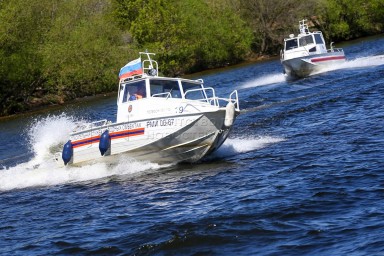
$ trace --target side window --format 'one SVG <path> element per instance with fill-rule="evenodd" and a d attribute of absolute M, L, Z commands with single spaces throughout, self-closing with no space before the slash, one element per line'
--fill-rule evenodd
<path fill-rule="evenodd" d="M 125 84 L 123 99 L 122 103 L 129 101 L 131 101 L 141 99 L 146 97 L 146 93 L 145 80 L 140 81 L 131 83 L 129 83 Z"/>
<path fill-rule="evenodd" d="M 124 87 L 123 102 L 122 100 L 123 103 L 127 102 L 129 92 L 128 91 L 127 84 L 125 84 Z"/>
<path fill-rule="evenodd" d="M 324 44 L 324 42 L 320 34 L 315 34 L 315 38 L 316 44 Z"/>

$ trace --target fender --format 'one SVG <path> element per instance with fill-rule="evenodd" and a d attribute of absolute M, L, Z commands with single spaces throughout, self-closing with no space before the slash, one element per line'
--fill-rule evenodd
<path fill-rule="evenodd" d="M 62 160 L 64 161 L 64 165 L 66 165 L 71 161 L 73 154 L 73 147 L 70 139 L 64 146 L 63 148 L 62 155 Z"/>
<path fill-rule="evenodd" d="M 111 138 L 108 130 L 105 130 L 101 136 L 100 135 L 99 148 L 100 152 L 103 157 L 111 147 Z"/>

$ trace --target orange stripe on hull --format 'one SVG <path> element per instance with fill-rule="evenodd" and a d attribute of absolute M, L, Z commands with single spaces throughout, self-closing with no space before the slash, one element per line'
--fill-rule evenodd
<path fill-rule="evenodd" d="M 144 128 L 138 128 L 136 129 L 128 130 L 110 133 L 111 140 L 115 139 L 119 139 L 123 138 L 136 136 L 143 135 L 145 130 Z M 73 149 L 74 148 L 76 148 L 89 145 L 93 143 L 98 143 L 100 140 L 100 136 L 95 136 L 91 137 L 79 140 L 72 142 Z"/>
<path fill-rule="evenodd" d="M 332 57 L 316 58 L 311 59 L 311 62 L 320 62 L 324 61 L 339 60 L 345 59 L 345 56 L 330 56 Z"/>

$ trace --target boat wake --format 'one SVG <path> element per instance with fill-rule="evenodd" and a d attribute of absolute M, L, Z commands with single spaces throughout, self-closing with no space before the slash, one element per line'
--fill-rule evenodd
<path fill-rule="evenodd" d="M 264 136 L 260 137 L 251 137 L 237 138 L 227 139 L 225 143 L 211 156 L 215 158 L 220 158 L 232 156 L 236 155 L 239 153 L 244 153 L 249 152 L 266 147 L 271 144 L 278 143 L 283 141 L 286 139 L 279 137 Z"/>
<path fill-rule="evenodd" d="M 21 164 L 19 165 L 0 172 L 0 191 L 4 191 L 34 187 L 40 187 L 60 185 L 95 180 L 109 177 L 139 173 L 148 170 L 161 168 L 161 166 L 152 163 L 140 162 L 130 159 L 120 159 L 116 165 L 109 165 L 105 163 L 97 163 L 86 165 L 79 167 L 57 167 L 53 159 L 30 169 L 30 163 Z"/>
<path fill-rule="evenodd" d="M 287 81 L 286 80 L 286 78 L 284 74 L 283 73 L 279 73 L 277 74 L 271 74 L 260 77 L 246 82 L 239 86 L 239 89 L 243 89 L 256 87 L 270 85 L 279 83 Z"/>
<path fill-rule="evenodd" d="M 372 67 L 377 66 L 384 65 L 384 55 L 376 55 L 378 56 L 361 57 L 351 60 L 347 60 L 346 62 L 328 66 L 317 72 L 312 74 L 311 76 L 331 71 L 342 69 L 350 69 Z M 289 77 L 282 73 L 275 73 L 273 74 L 265 75 L 245 82 L 238 87 L 238 89 L 244 89 L 257 87 L 271 85 L 289 81 Z"/>
<path fill-rule="evenodd" d="M 146 170 L 162 168 L 159 165 L 145 162 L 140 162 L 130 159 L 118 159 L 117 163 L 113 165 L 104 163 L 96 163 L 77 167 L 73 166 L 69 167 L 58 167 L 54 159 L 54 154 L 62 150 L 62 148 L 73 128 L 79 125 L 85 125 L 87 121 L 77 120 L 72 117 L 63 114 L 58 116 L 50 116 L 33 122 L 26 133 L 28 137 L 29 147 L 34 156 L 27 162 L 18 164 L 0 171 L 0 191 L 5 191 L 33 187 L 50 186 L 66 184 L 99 179 L 116 175 L 123 175 L 141 172 Z"/>
<path fill-rule="evenodd" d="M 379 55 L 375 56 L 361 57 L 354 59 L 345 61 L 344 63 L 334 64 L 336 65 L 331 65 L 314 74 L 318 74 L 326 72 L 338 70 L 343 69 L 354 69 L 372 67 L 383 65 L 384 65 L 384 55 Z"/>
<path fill-rule="evenodd" d="M 58 116 L 51 116 L 38 120 L 34 121 L 27 132 L 31 150 L 33 151 L 34 157 L 27 162 L 18 164 L 0 171 L 0 191 L 9 191 L 9 190 L 62 185 L 95 180 L 102 179 L 114 176 L 133 175 L 169 167 L 171 165 L 160 165 L 155 163 L 140 161 L 123 157 L 117 158 L 116 163 L 94 163 L 81 166 L 74 166 L 58 167 L 54 159 L 54 153 L 60 151 L 70 131 L 80 122 L 85 123 L 72 117 L 63 114 Z M 243 138 L 227 139 L 220 149 L 214 153 L 213 158 L 221 158 L 235 155 L 264 147 L 269 144 L 278 142 L 284 139 L 269 137 L 257 137 L 255 138 Z"/>
<path fill-rule="evenodd" d="M 345 68 L 343 69 L 350 68 L 360 68 L 377 66 L 384 65 L 384 55 L 378 55 L 374 56 L 362 57 L 351 60 L 349 60 L 342 64 L 340 68 Z"/>
<path fill-rule="evenodd" d="M 61 150 L 62 146 L 67 141 L 68 135 L 79 123 L 84 121 L 77 120 L 73 117 L 63 114 L 56 116 L 48 116 L 44 118 L 34 120 L 28 129 L 27 133 L 29 145 L 34 157 L 29 163 L 29 165 L 34 166 L 43 163 L 47 160 L 53 158 L 52 154 L 56 152 Z"/>
<path fill-rule="evenodd" d="M 347 60 L 346 62 L 328 66 L 323 68 L 322 70 L 315 73 L 310 76 L 320 74 L 326 72 L 333 71 L 341 69 L 350 69 L 372 67 L 377 66 L 384 65 L 384 55 L 375 55 L 377 56 L 360 57 L 351 60 Z M 242 89 L 251 88 L 270 85 L 276 84 L 288 81 L 289 77 L 282 73 L 275 73 L 273 74 L 265 75 L 243 83 L 237 89 Z"/>

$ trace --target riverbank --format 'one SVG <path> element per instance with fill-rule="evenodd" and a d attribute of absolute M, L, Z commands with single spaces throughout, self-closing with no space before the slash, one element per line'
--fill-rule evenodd
<path fill-rule="evenodd" d="M 19 117 L 25 115 L 31 115 L 41 113 L 48 111 L 52 111 L 66 106 L 77 104 L 80 102 L 86 102 L 99 99 L 108 97 L 112 97 L 116 95 L 116 90 L 110 92 L 82 97 L 71 100 L 66 101 L 63 99 L 57 99 L 54 101 L 50 101 L 44 98 L 44 95 L 41 94 L 40 97 L 33 97 L 30 102 L 27 103 L 28 105 L 25 111 L 22 111 L 9 115 L 0 116 L 0 121 Z M 244 66 L 271 60 L 279 58 L 276 56 L 271 56 L 267 55 L 257 56 L 253 55 L 245 60 L 239 63 L 234 65 L 230 65 L 218 68 L 204 70 L 199 72 L 184 75 L 181 77 L 189 78 L 193 79 L 197 77 L 212 73 L 224 71 L 228 69 L 239 68 Z"/>
<path fill-rule="evenodd" d="M 0 121 L 7 120 L 24 116 L 28 116 L 36 114 L 43 113 L 50 111 L 53 111 L 62 108 L 66 106 L 74 105 L 80 103 L 87 102 L 95 100 L 104 98 L 111 97 L 116 94 L 116 90 L 115 92 L 110 92 L 102 94 L 95 95 L 82 97 L 67 101 L 64 101 L 60 103 L 52 104 L 47 104 L 35 105 L 31 109 L 21 112 L 10 115 L 0 116 Z"/>
<path fill-rule="evenodd" d="M 80 102 L 86 102 L 107 97 L 114 97 L 116 94 L 116 90 L 105 93 L 77 98 L 72 100 L 64 101 L 57 101 L 57 103 L 42 104 L 38 104 L 30 105 L 30 109 L 10 115 L 0 116 L 0 121 L 5 119 L 9 119 L 26 115 L 30 115 L 58 109 L 72 104 L 77 104 Z M 182 77 L 193 79 L 196 79 L 208 74 L 219 72 L 222 72 L 229 69 L 234 69 L 253 64 L 279 59 L 279 55 L 258 55 L 254 54 L 249 56 L 243 61 L 239 63 L 234 65 L 230 65 L 218 68 L 210 69 L 194 73 L 183 75 Z M 343 47 L 360 42 L 373 40 L 384 37 L 384 34 L 380 34 L 378 35 L 370 36 L 336 43 L 338 47 Z M 347 57 L 348 60 L 348 53 L 346 53 Z"/>

